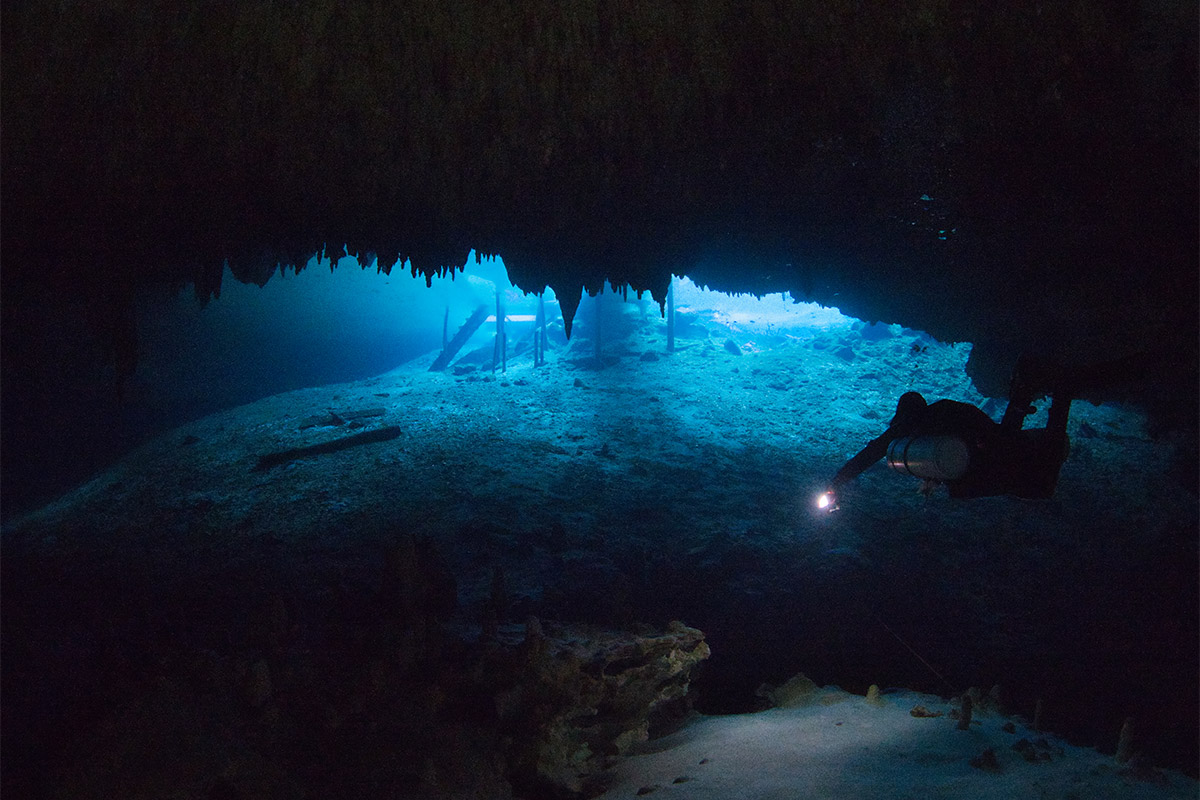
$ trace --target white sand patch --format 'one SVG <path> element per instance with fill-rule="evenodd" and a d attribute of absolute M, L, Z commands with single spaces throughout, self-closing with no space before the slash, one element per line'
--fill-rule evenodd
<path fill-rule="evenodd" d="M 1078 798 L 1118 800 L 1141 798 L 1196 798 L 1197 783 L 1174 773 L 1154 772 L 1153 781 L 1139 780 L 1111 757 L 1038 733 L 1005 716 L 976 716 L 969 730 L 959 730 L 957 721 L 947 717 L 917 718 L 909 713 L 916 705 L 947 714 L 951 707 L 939 698 L 905 691 L 886 694 L 882 706 L 873 706 L 862 697 L 835 690 L 824 691 L 819 702 L 798 708 L 780 708 L 753 714 L 702 718 L 675 734 L 651 743 L 652 751 L 619 764 L 604 798 L 715 798 L 757 800 L 872 798 L 919 799 L 968 797 L 977 800 L 1024 798 Z M 994 752 L 999 768 L 987 769 L 970 764 L 989 748 Z M 1034 760 L 1027 760 L 1013 745 L 1025 741 Z"/>

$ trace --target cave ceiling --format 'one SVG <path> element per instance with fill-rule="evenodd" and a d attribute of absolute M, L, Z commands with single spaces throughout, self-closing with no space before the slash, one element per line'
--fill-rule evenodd
<path fill-rule="evenodd" d="M 1177 342 L 1194 355 L 1197 306 L 1197 25 L 1194 2 L 940 3 L 535 0 L 521 4 L 424 1 L 192 3 L 106 2 L 6 6 L 3 27 L 3 300 L 11 308 L 35 285 L 85 298 L 99 318 L 122 319 L 122 307 L 140 287 L 193 285 L 202 297 L 217 292 L 225 262 L 239 280 L 263 282 L 281 265 L 303 265 L 313 253 L 342 247 L 387 271 L 401 258 L 428 276 L 461 265 L 469 249 L 502 256 L 521 289 L 553 288 L 570 315 L 573 298 L 608 279 L 662 297 L 672 272 L 726 291 L 790 292 L 866 319 L 900 322 L 951 340 L 971 340 L 997 366 L 1029 346 L 1081 361 Z"/>

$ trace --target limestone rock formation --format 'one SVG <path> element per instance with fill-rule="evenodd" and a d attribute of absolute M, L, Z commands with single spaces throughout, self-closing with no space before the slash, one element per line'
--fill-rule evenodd
<path fill-rule="evenodd" d="M 568 794 L 584 792 L 613 759 L 628 752 L 633 745 L 646 740 L 655 721 L 684 711 L 691 668 L 710 655 L 702 632 L 674 621 L 665 632 L 643 632 L 633 635 L 624 632 L 574 626 L 547 625 L 548 633 L 534 620 L 520 649 L 524 664 L 513 669 L 514 683 L 496 696 L 497 709 L 504 728 L 517 735 L 512 772 L 520 784 L 542 793 Z"/>

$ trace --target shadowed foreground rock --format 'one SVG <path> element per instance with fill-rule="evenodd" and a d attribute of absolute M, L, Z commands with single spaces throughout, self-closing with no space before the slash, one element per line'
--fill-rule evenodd
<path fill-rule="evenodd" d="M 59 658 L 26 659 L 10 650 L 8 688 L 35 704 L 41 690 L 80 708 L 58 719 L 41 704 L 29 729 L 54 725 L 56 734 L 37 739 L 52 744 L 30 792 L 65 798 L 298 798 L 335 797 L 446 798 L 573 797 L 599 791 L 597 777 L 660 721 L 687 713 L 688 672 L 710 653 L 701 632 L 673 622 L 666 631 L 624 631 L 546 622 L 489 626 L 484 635 L 459 612 L 455 578 L 429 542 L 401 535 L 385 555 L 382 579 L 365 582 L 326 573 L 279 588 L 263 587 L 261 573 L 225 574 L 223 586 L 211 583 L 206 603 L 177 606 L 179 599 L 150 587 L 144 598 L 135 581 L 102 565 L 60 581 L 56 590 L 64 609 L 88 607 L 102 623 L 91 636 L 98 657 L 69 658 L 75 635 L 63 621 L 32 613 L 48 600 L 6 609 L 16 629 L 35 624 L 41 635 L 60 642 Z M 135 632 L 130 608 L 160 631 L 152 645 Z M 45 565 L 32 556 L 22 561 L 24 573 L 49 586 Z M 126 587 L 121 593 L 104 588 L 111 581 Z"/>
<path fill-rule="evenodd" d="M 538 797 L 587 793 L 600 772 L 612 764 L 614 757 L 626 754 L 632 745 L 647 740 L 652 722 L 684 711 L 690 669 L 710 654 L 701 632 L 674 621 L 665 632 L 628 633 L 569 626 L 548 626 L 548 635 L 534 618 L 527 626 L 525 639 L 515 652 L 521 660 L 506 670 L 516 680 L 511 687 L 496 694 L 497 709 L 504 726 L 518 735 L 512 756 L 515 780 Z"/>

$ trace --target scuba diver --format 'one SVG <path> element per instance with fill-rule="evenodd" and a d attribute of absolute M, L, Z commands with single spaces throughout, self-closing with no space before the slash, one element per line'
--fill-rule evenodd
<path fill-rule="evenodd" d="M 837 506 L 837 491 L 883 457 L 893 469 L 923 479 L 922 492 L 928 496 L 939 483 L 947 485 L 951 498 L 967 498 L 1007 495 L 1030 499 L 1046 499 L 1052 496 L 1070 446 L 1066 428 L 1071 403 L 1078 391 L 1061 368 L 1025 355 L 1019 358 L 1011 379 L 1008 405 L 1001 422 L 996 424 L 984 411 L 970 404 L 945 399 L 929 404 L 919 392 L 907 392 L 900 397 L 895 414 L 886 431 L 863 448 L 840 469 L 818 501 L 818 507 L 833 511 Z M 1022 430 L 1025 417 L 1033 412 L 1032 399 L 1049 394 L 1053 398 L 1046 428 Z"/>

